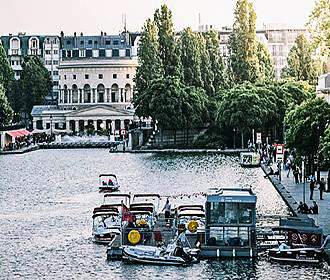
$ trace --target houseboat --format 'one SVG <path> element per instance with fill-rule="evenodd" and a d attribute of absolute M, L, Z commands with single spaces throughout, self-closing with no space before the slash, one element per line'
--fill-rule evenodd
<path fill-rule="evenodd" d="M 256 205 L 257 197 L 253 192 L 251 187 L 226 187 L 212 190 L 207 196 L 205 208 L 205 214 L 206 218 L 205 225 L 205 236 L 199 236 L 199 241 L 201 244 L 201 258 L 246 257 L 256 257 L 257 253 L 256 238 Z"/>

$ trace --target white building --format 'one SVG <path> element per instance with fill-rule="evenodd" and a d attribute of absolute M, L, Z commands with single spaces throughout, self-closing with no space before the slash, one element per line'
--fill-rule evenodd
<path fill-rule="evenodd" d="M 330 73 L 328 73 L 323 75 L 322 74 L 319 78 L 318 83 L 316 90 L 317 92 L 317 96 L 324 98 L 330 105 Z"/>
<path fill-rule="evenodd" d="M 67 36 L 61 35 L 61 59 L 58 67 L 59 75 L 59 91 L 58 106 L 34 106 L 32 111 L 33 121 L 33 128 L 40 129 L 52 129 L 52 131 L 60 130 L 68 132 L 81 133 L 91 126 L 96 130 L 106 129 L 112 134 L 128 128 L 128 124 L 134 120 L 134 110 L 131 102 L 133 97 L 134 78 L 138 61 L 136 53 L 137 36 L 126 34 L 111 36 L 101 33 L 101 36 Z"/>

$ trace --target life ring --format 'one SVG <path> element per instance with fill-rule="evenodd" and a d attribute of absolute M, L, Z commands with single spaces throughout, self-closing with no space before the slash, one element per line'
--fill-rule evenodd
<path fill-rule="evenodd" d="M 128 235 L 128 239 L 130 243 L 134 245 L 138 243 L 140 241 L 141 237 L 140 233 L 138 232 L 140 231 L 135 230 L 131 230 Z"/>
<path fill-rule="evenodd" d="M 198 222 L 195 220 L 190 220 L 187 224 L 187 229 L 192 233 L 196 232 L 198 227 Z"/>
<path fill-rule="evenodd" d="M 136 221 L 136 224 L 139 226 L 143 226 L 147 224 L 146 220 L 142 219 L 140 219 Z"/>

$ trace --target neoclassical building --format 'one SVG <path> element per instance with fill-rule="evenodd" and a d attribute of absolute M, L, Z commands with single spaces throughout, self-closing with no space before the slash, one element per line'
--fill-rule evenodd
<path fill-rule="evenodd" d="M 138 63 L 137 54 L 137 46 L 138 38 L 129 34 L 111 36 L 101 33 L 101 36 L 65 36 L 61 33 L 61 59 L 58 67 L 59 75 L 59 91 L 58 106 L 34 106 L 31 113 L 33 117 L 33 128 L 42 129 L 62 130 L 68 132 L 82 132 L 89 126 L 93 126 L 95 130 L 107 129 L 113 133 L 120 130 L 127 129 L 129 123 L 134 120 L 134 110 L 132 103 L 134 83 L 133 81 Z"/>

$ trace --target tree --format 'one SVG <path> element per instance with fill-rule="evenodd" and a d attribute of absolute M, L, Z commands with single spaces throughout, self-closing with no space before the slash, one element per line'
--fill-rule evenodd
<path fill-rule="evenodd" d="M 187 28 L 183 30 L 183 31 L 180 37 L 181 51 L 181 56 L 180 54 L 182 68 L 183 72 L 183 78 L 182 80 L 185 85 L 199 87 L 203 87 L 203 83 L 201 73 L 201 63 L 202 65 L 201 56 L 201 48 L 205 47 L 199 41 L 198 35 L 196 33 L 192 32 L 191 28 Z"/>
<path fill-rule="evenodd" d="M 247 82 L 236 86 L 232 89 L 225 92 L 221 100 L 217 103 L 216 116 L 216 120 L 220 125 L 224 125 L 233 128 L 237 128 L 241 131 L 242 149 L 244 146 L 244 132 L 249 129 L 255 129 L 263 127 L 269 116 L 269 112 L 275 109 L 270 102 L 266 102 L 265 98 L 269 92 L 264 88 L 258 88 L 251 83 Z"/>
<path fill-rule="evenodd" d="M 229 64 L 231 72 L 231 77 L 234 83 L 241 83 L 245 81 L 256 82 L 259 78 L 259 67 L 257 53 L 256 22 L 256 15 L 253 8 L 252 3 L 249 3 L 248 0 L 237 0 L 234 13 L 235 21 L 233 27 L 233 31 L 230 36 L 229 41 L 229 47 L 230 51 Z"/>
<path fill-rule="evenodd" d="M 10 92 L 10 87 L 11 83 L 15 80 L 14 73 L 8 61 L 5 51 L 3 47 L 0 42 L 0 84 L 2 84 L 4 88 L 4 90 L 7 96 L 9 96 Z"/>
<path fill-rule="evenodd" d="M 134 102 L 136 109 L 136 113 L 141 116 L 149 117 L 150 112 L 147 111 L 148 105 L 148 100 L 141 98 L 148 87 L 148 85 L 152 79 L 157 79 L 163 77 L 163 69 L 159 53 L 158 34 L 157 36 L 158 31 L 156 25 L 152 20 L 148 19 L 145 24 L 141 36 L 138 55 L 139 61 L 139 66 L 137 67 L 135 79 L 135 87 L 136 93 L 135 93 L 133 102 Z M 142 100 L 147 103 L 141 103 Z M 142 111 L 146 110 L 146 112 Z"/>
<path fill-rule="evenodd" d="M 329 171 L 330 169 L 330 127 L 329 123 L 327 123 L 327 127 L 326 129 L 323 137 L 321 137 L 320 142 L 318 154 L 320 159 L 320 161 L 323 166 L 328 168 Z"/>
<path fill-rule="evenodd" d="M 5 92 L 4 88 L 2 84 L 0 84 L 0 127 L 8 124 L 12 121 L 13 115 L 13 111 L 9 104 L 9 103 L 5 94 Z"/>
<path fill-rule="evenodd" d="M 184 128 L 197 126 L 201 124 L 205 118 L 205 115 L 207 99 L 205 92 L 201 89 L 193 87 L 187 87 L 182 83 L 178 77 L 169 76 L 163 78 L 155 79 L 150 82 L 148 88 L 140 98 L 143 98 L 149 101 L 147 110 L 152 118 L 158 121 L 159 126 L 163 128 Z"/>
<path fill-rule="evenodd" d="M 259 42 L 257 44 L 257 54 L 259 65 L 259 75 L 260 80 L 266 82 L 270 82 L 274 80 L 275 78 L 275 70 L 272 58 L 267 48 L 263 43 Z"/>
<path fill-rule="evenodd" d="M 317 0 L 310 16 L 309 15 L 309 20 L 307 24 L 309 31 L 312 36 L 312 40 L 314 49 L 318 49 L 321 51 L 321 55 L 325 56 L 325 57 L 329 58 L 330 52 L 330 0 Z"/>
<path fill-rule="evenodd" d="M 311 85 L 315 85 L 317 82 L 317 73 L 315 68 L 315 64 L 312 58 L 312 49 L 308 42 L 303 34 L 301 34 L 296 37 L 295 45 L 291 48 L 287 59 L 288 63 L 287 67 L 283 69 L 282 73 L 283 77 L 291 77 L 299 81 L 300 80 L 309 82 Z"/>
<path fill-rule="evenodd" d="M 220 54 L 220 42 L 218 33 L 212 30 L 211 31 L 204 33 L 203 34 L 205 38 L 205 44 L 209 55 L 211 66 L 211 70 L 213 73 L 213 87 L 215 92 L 219 92 L 221 89 L 228 88 L 229 84 L 228 77 L 225 65 Z"/>
<path fill-rule="evenodd" d="M 296 148 L 300 155 L 311 156 L 315 155 L 318 149 L 320 137 L 324 137 L 325 128 L 330 118 L 330 105 L 322 98 L 318 97 L 316 98 L 310 99 L 304 102 L 300 105 L 288 112 L 285 118 L 285 123 L 287 128 L 285 138 L 287 144 L 289 148 Z"/>
<path fill-rule="evenodd" d="M 28 115 L 31 111 L 33 106 L 37 104 L 41 104 L 43 101 L 45 96 L 50 92 L 52 88 L 52 84 L 51 77 L 48 71 L 43 64 L 40 58 L 36 56 L 29 56 L 25 58 L 22 68 L 23 68 L 20 81 L 21 85 L 22 98 L 23 106 L 23 111 Z"/>
<path fill-rule="evenodd" d="M 160 56 L 164 70 L 165 76 L 175 76 L 180 77 L 181 75 L 180 53 L 180 49 L 175 38 L 175 35 L 172 18 L 172 13 L 165 4 L 162 5 L 160 11 L 158 8 L 155 12 L 154 16 L 154 20 L 158 28 L 158 34 L 159 50 Z"/>

